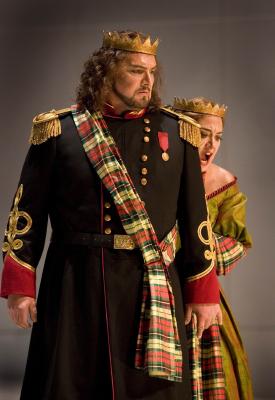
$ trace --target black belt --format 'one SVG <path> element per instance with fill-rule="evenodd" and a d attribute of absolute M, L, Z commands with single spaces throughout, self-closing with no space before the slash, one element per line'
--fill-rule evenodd
<path fill-rule="evenodd" d="M 134 242 L 129 235 L 121 235 L 117 234 L 113 235 L 95 234 L 88 233 L 74 232 L 68 232 L 64 233 L 52 232 L 51 243 L 58 243 L 68 245 L 77 245 L 89 247 L 103 247 L 115 249 L 132 250 L 136 247 Z"/>

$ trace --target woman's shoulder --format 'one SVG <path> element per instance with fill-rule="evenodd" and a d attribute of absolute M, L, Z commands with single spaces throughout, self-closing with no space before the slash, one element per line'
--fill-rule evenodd
<path fill-rule="evenodd" d="M 233 174 L 229 171 L 223 168 L 216 164 L 212 164 L 213 171 L 212 169 L 212 172 L 214 176 L 215 174 L 215 178 L 218 187 L 221 187 L 236 180 L 236 178 L 234 174 Z"/>
<path fill-rule="evenodd" d="M 221 193 L 234 186 L 236 186 L 237 179 L 235 175 L 229 171 L 223 168 L 216 164 L 212 164 L 211 169 L 211 174 L 215 183 L 211 189 L 209 193 L 207 193 L 207 197 L 208 199 L 212 198 Z"/>

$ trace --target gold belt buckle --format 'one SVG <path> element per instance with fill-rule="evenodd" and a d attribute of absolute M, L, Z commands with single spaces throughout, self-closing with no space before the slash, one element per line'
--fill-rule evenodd
<path fill-rule="evenodd" d="M 115 234 L 114 237 L 114 249 L 131 250 L 132 250 L 135 248 L 135 244 L 134 242 L 129 235 L 121 235 Z"/>

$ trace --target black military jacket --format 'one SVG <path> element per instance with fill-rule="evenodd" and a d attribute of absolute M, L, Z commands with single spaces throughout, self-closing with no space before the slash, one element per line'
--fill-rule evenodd
<path fill-rule="evenodd" d="M 197 148 L 179 137 L 178 119 L 161 111 L 154 111 L 137 118 L 131 119 L 106 116 L 105 119 L 135 186 L 145 206 L 158 238 L 162 240 L 178 219 L 181 242 L 180 267 L 182 279 L 195 279 L 209 272 L 211 261 L 205 255 L 210 249 L 209 245 L 201 236 L 198 231 L 202 223 L 206 227 L 207 213 Z M 121 233 L 125 233 L 114 204 L 110 195 L 102 185 L 85 152 L 71 114 L 60 115 L 61 134 L 38 145 L 31 145 L 22 172 L 19 183 L 22 189 L 22 195 L 18 204 L 18 210 L 24 211 L 31 219 L 32 223 L 24 234 L 6 236 L 5 240 L 8 251 L 15 261 L 33 271 L 37 266 L 44 246 L 48 217 L 49 216 L 55 237 L 62 236 L 64 232 L 102 233 L 107 235 Z M 159 139 L 160 132 L 168 132 L 168 148 L 169 160 L 165 161 L 162 156 L 163 152 Z M 24 229 L 27 219 L 23 216 L 19 216 L 16 221 L 16 229 Z M 23 242 L 17 250 L 13 243 L 18 237 Z M 2 287 L 2 295 L 7 295 L 9 290 Z"/>

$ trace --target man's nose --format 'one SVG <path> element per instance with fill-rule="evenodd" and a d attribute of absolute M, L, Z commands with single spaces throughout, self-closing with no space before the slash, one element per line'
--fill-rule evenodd
<path fill-rule="evenodd" d="M 143 79 L 143 83 L 151 87 L 153 82 L 153 78 L 149 71 L 145 71 Z"/>

